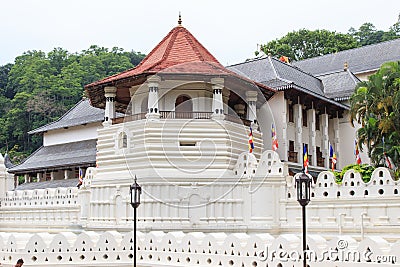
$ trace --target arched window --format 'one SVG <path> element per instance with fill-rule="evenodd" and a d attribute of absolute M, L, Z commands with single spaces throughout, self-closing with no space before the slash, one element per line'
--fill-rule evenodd
<path fill-rule="evenodd" d="M 118 147 L 121 148 L 127 148 L 128 144 L 128 138 L 126 133 L 125 132 L 121 132 L 119 135 L 118 142 Z"/>
<path fill-rule="evenodd" d="M 176 118 L 190 118 L 192 117 L 193 107 L 192 101 L 190 97 L 185 95 L 181 95 L 177 97 L 175 103 L 175 114 Z"/>

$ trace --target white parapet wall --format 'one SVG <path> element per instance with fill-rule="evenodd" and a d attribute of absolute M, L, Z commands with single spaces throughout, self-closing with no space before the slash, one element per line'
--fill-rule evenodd
<path fill-rule="evenodd" d="M 78 190 L 75 186 L 70 188 L 53 188 L 29 190 L 25 190 L 7 191 L 5 197 L 1 200 L 0 217 L 2 228 L 16 229 L 17 228 L 32 231 L 37 231 L 41 228 L 47 229 L 51 226 L 51 231 L 57 231 L 57 229 L 62 229 L 76 225 L 80 219 L 80 204 L 78 200 Z"/>
<path fill-rule="evenodd" d="M 164 232 L 156 231 L 147 233 L 137 232 L 137 266 L 163 266 L 167 267 L 178 266 L 192 267 L 197 266 L 246 267 L 263 266 L 302 266 L 302 244 L 300 235 L 288 234 L 280 235 L 275 237 L 265 233 L 250 235 L 243 233 L 227 234 L 222 232 L 208 233 L 198 232 L 184 233 L 179 231 L 175 232 Z M 99 266 L 115 267 L 120 266 L 132 266 L 134 247 L 133 232 L 120 233 L 116 231 L 98 232 L 89 231 L 79 234 L 74 234 L 70 232 L 63 232 L 56 234 L 25 234 L 0 232 L 0 259 L 3 266 L 12 266 L 21 257 L 25 262 L 24 266 L 72 266 L 76 267 Z M 329 240 L 319 235 L 308 235 L 307 243 L 309 248 L 306 253 L 308 264 L 319 267 L 332 266 L 372 266 L 377 267 L 400 266 L 400 242 L 391 243 L 380 237 L 373 236 L 357 241 L 348 236 L 337 236 Z"/>
<path fill-rule="evenodd" d="M 353 170 L 347 171 L 341 183 L 336 183 L 335 178 L 332 172 L 328 171 L 321 172 L 312 186 L 311 202 L 307 207 L 307 215 L 309 219 L 309 227 L 310 231 L 327 235 L 335 235 L 339 233 L 350 233 L 354 236 L 360 237 L 364 234 L 372 234 L 384 236 L 388 238 L 397 239 L 400 235 L 400 194 L 400 184 L 392 178 L 390 170 L 386 168 L 381 167 L 374 170 L 369 182 L 365 183 L 359 173 Z M 301 223 L 301 213 L 299 209 L 299 205 L 296 200 L 294 177 L 291 177 L 287 186 L 287 200 L 285 205 L 288 219 L 287 224 L 282 226 L 282 230 L 290 231 L 295 226 L 299 227 Z"/>

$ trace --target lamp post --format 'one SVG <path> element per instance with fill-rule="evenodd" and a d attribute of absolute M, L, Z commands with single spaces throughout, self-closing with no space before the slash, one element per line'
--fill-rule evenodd
<path fill-rule="evenodd" d="M 296 183 L 297 195 L 297 200 L 300 204 L 302 207 L 302 213 L 303 235 L 303 267 L 307 267 L 306 258 L 306 252 L 307 248 L 306 239 L 306 207 L 308 204 L 310 200 L 310 196 L 311 178 L 303 172 L 301 175 L 297 177 L 295 183 Z"/>
<path fill-rule="evenodd" d="M 137 182 L 137 179 L 135 175 L 135 179 L 134 182 L 130 187 L 130 195 L 131 199 L 130 201 L 131 205 L 134 209 L 134 258 L 134 267 L 136 267 L 136 229 L 137 213 L 137 209 L 140 204 L 141 187 L 140 186 Z"/>

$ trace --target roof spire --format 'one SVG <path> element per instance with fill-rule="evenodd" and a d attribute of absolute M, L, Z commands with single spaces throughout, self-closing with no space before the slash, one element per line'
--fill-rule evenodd
<path fill-rule="evenodd" d="M 344 71 L 347 71 L 348 69 L 348 62 L 346 62 L 348 61 L 344 62 Z"/>
<path fill-rule="evenodd" d="M 179 10 L 179 17 L 178 22 L 178 26 L 182 26 L 181 12 Z"/>

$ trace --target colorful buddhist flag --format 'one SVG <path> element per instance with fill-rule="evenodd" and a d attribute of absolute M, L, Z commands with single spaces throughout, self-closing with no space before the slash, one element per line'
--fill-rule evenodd
<path fill-rule="evenodd" d="M 303 161 L 304 173 L 308 173 L 308 165 L 309 167 L 308 154 L 307 147 L 305 144 L 303 147 Z"/>
<path fill-rule="evenodd" d="M 277 150 L 279 146 L 277 137 L 275 127 L 274 129 L 274 124 L 272 124 L 271 134 L 272 136 L 272 150 L 275 151 Z"/>
<path fill-rule="evenodd" d="M 355 148 L 354 155 L 355 153 L 356 164 L 360 165 L 362 163 L 361 158 L 359 152 L 359 150 L 357 140 L 355 140 Z"/>
<path fill-rule="evenodd" d="M 252 153 L 254 149 L 253 137 L 252 128 L 250 127 L 249 139 L 248 140 L 249 148 L 249 152 Z"/>
<path fill-rule="evenodd" d="M 83 183 L 83 169 L 81 168 L 79 168 L 79 178 L 78 176 L 79 181 L 77 187 L 80 188 L 80 187 Z"/>
<path fill-rule="evenodd" d="M 330 150 L 329 156 L 331 160 L 331 167 L 332 171 L 334 171 L 336 163 L 337 163 L 337 158 L 336 153 L 335 153 L 332 145 L 331 144 L 330 142 L 329 145 L 330 147 L 329 152 Z"/>
<path fill-rule="evenodd" d="M 329 157 L 332 158 L 333 158 L 334 151 L 332 146 L 330 142 L 329 141 L 330 151 Z"/>
<path fill-rule="evenodd" d="M 393 165 L 391 159 L 386 155 L 388 154 L 384 153 L 385 161 L 385 165 L 388 167 L 386 168 L 393 169 Z"/>
<path fill-rule="evenodd" d="M 336 163 L 337 163 L 337 158 L 336 153 L 333 153 L 332 160 L 332 171 L 334 171 Z"/>

